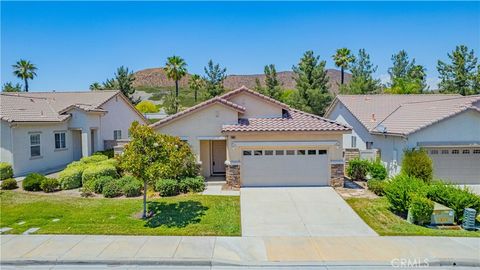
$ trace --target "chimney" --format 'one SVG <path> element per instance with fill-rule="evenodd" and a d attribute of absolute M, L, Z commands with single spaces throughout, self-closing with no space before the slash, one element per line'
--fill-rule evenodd
<path fill-rule="evenodd" d="M 372 113 L 371 121 L 374 122 L 376 122 L 375 115 L 376 114 Z"/>

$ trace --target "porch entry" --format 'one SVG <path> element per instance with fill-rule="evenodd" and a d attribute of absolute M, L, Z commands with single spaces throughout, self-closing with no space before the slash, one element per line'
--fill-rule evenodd
<path fill-rule="evenodd" d="M 225 173 L 226 148 L 226 141 L 224 140 L 212 140 L 211 143 L 211 169 L 212 175 L 224 175 Z"/>

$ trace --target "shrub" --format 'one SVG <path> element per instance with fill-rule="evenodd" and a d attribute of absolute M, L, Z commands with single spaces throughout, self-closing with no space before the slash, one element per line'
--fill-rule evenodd
<path fill-rule="evenodd" d="M 61 188 L 66 190 L 69 189 L 73 189 L 78 188 L 82 186 L 82 174 L 84 169 L 82 167 L 78 166 L 70 166 L 72 167 L 68 167 L 59 174 L 59 178 L 58 178 Z"/>
<path fill-rule="evenodd" d="M 147 100 L 143 100 L 134 107 L 138 108 L 136 109 L 143 113 L 155 113 L 159 111 L 159 110 L 153 102 Z"/>
<path fill-rule="evenodd" d="M 169 196 L 174 196 L 179 194 L 179 189 L 177 180 L 171 179 L 161 179 L 157 181 L 155 187 L 157 192 L 158 191 L 160 195 L 160 196 L 164 197 Z"/>
<path fill-rule="evenodd" d="M 463 212 L 465 208 L 471 208 L 475 209 L 479 214 L 480 210 L 480 196 L 476 195 L 466 188 L 462 188 L 452 185 L 446 184 L 439 182 L 435 182 L 429 186 L 427 193 L 427 197 L 434 201 L 453 209 L 455 212 L 455 219 L 458 223 L 463 221 Z"/>
<path fill-rule="evenodd" d="M 107 160 L 109 158 L 105 155 L 101 154 L 95 154 L 97 155 L 93 155 L 81 158 L 80 162 L 86 164 L 92 163 L 96 163 Z"/>
<path fill-rule="evenodd" d="M 428 185 L 421 180 L 404 174 L 400 174 L 391 179 L 386 185 L 384 189 L 385 194 L 390 204 L 392 211 L 403 214 L 406 214 L 409 208 L 412 194 L 417 193 L 424 196 L 426 193 Z"/>
<path fill-rule="evenodd" d="M 41 184 L 46 178 L 46 177 L 40 174 L 36 173 L 32 173 L 28 175 L 27 176 L 22 182 L 22 186 L 24 190 L 29 191 L 40 191 L 41 189 Z"/>
<path fill-rule="evenodd" d="M 59 187 L 59 183 L 57 179 L 53 178 L 45 178 L 41 183 L 41 185 L 40 186 L 43 191 L 48 193 L 56 191 Z"/>
<path fill-rule="evenodd" d="M 191 192 L 195 192 L 195 193 L 204 191 L 205 189 L 205 182 L 203 177 L 202 176 L 198 176 L 194 178 L 188 178 L 182 179 L 179 183 L 179 191 L 183 193 Z"/>
<path fill-rule="evenodd" d="M 114 152 L 113 148 L 111 149 L 104 150 L 102 151 L 98 151 L 93 154 L 94 155 L 104 155 L 108 157 L 110 159 L 114 157 Z"/>
<path fill-rule="evenodd" d="M 140 196 L 142 193 L 142 187 L 143 183 L 140 181 L 136 179 L 134 179 L 134 181 L 127 182 L 123 185 L 122 189 L 123 193 L 126 197 L 133 197 Z"/>
<path fill-rule="evenodd" d="M 410 206 L 408 210 L 409 217 L 413 223 L 421 225 L 428 224 L 430 223 L 433 211 L 433 202 L 426 197 L 422 195 L 417 194 L 413 193 L 411 197 Z"/>
<path fill-rule="evenodd" d="M 353 180 L 365 180 L 366 178 L 367 173 L 369 169 L 369 161 L 367 160 L 363 160 L 358 158 L 354 158 L 356 159 L 353 159 L 348 162 L 347 173 L 349 177 Z"/>
<path fill-rule="evenodd" d="M 11 178 L 10 178 L 2 181 L 1 185 L 1 189 L 4 190 L 10 190 L 18 188 L 17 181 L 15 179 Z"/>
<path fill-rule="evenodd" d="M 374 193 L 379 196 L 383 196 L 385 193 L 385 191 L 384 190 L 388 182 L 385 180 L 373 179 L 369 179 L 367 182 L 368 189 Z"/>
<path fill-rule="evenodd" d="M 138 180 L 133 176 L 129 175 L 125 175 L 123 176 L 119 179 L 119 183 L 120 182 L 122 186 L 135 181 L 140 181 Z"/>
<path fill-rule="evenodd" d="M 386 179 L 388 174 L 386 169 L 380 160 L 377 160 L 369 163 L 368 172 L 371 178 L 371 179 L 375 179 L 382 180 Z"/>
<path fill-rule="evenodd" d="M 105 196 L 103 197 L 110 198 L 117 197 L 122 195 L 122 186 L 121 186 L 119 181 L 117 180 L 112 180 L 114 181 L 107 182 L 103 187 L 102 194 Z"/>
<path fill-rule="evenodd" d="M 83 171 L 82 178 L 82 183 L 88 182 L 88 181 L 97 179 L 98 178 L 102 176 L 109 176 L 113 178 L 117 178 L 117 171 L 115 167 L 111 165 L 108 165 L 103 164 L 94 166 L 89 166 Z"/>
<path fill-rule="evenodd" d="M 98 194 L 102 194 L 104 186 L 108 183 L 114 181 L 114 178 L 110 176 L 101 176 L 91 181 L 93 182 L 93 186 L 92 187 L 94 192 Z"/>
<path fill-rule="evenodd" d="M 413 149 L 411 150 L 405 150 L 403 159 L 402 163 L 401 172 L 405 174 L 422 180 L 426 182 L 431 182 L 433 175 L 433 164 L 431 159 L 428 155 L 426 151 L 422 149 L 417 150 Z"/>
<path fill-rule="evenodd" d="M 96 164 L 99 165 L 110 165 L 115 167 L 116 168 L 117 168 L 119 164 L 118 160 L 111 158 L 113 159 L 108 159 L 100 162 Z"/>
<path fill-rule="evenodd" d="M 3 180 L 8 179 L 13 177 L 13 171 L 12 166 L 8 163 L 4 162 L 0 162 L 0 180 Z"/>

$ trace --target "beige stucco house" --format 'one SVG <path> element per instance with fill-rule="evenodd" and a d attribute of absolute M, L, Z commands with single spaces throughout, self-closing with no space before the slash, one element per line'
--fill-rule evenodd
<path fill-rule="evenodd" d="M 113 148 L 117 140 L 128 138 L 128 129 L 134 120 L 144 124 L 147 123 L 142 114 L 135 109 L 124 95 L 119 91 L 105 91 L 65 92 L 0 93 L 0 116 L 1 122 L 0 161 L 12 164 L 15 176 L 20 176 L 32 172 L 44 172 L 56 170 L 75 160 L 101 150 Z"/>
<path fill-rule="evenodd" d="M 246 88 L 242 87 L 238 89 L 208 100 L 186 110 L 170 116 L 150 126 L 157 131 L 179 137 L 190 144 L 198 159 L 202 175 L 206 177 L 226 175 L 227 183 L 233 186 L 305 186 L 334 185 L 343 179 L 342 135 L 352 132 L 348 126 L 314 115 L 293 109 L 285 104 Z"/>

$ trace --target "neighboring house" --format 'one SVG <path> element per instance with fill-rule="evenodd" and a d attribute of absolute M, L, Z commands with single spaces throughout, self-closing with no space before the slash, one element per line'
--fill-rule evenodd
<path fill-rule="evenodd" d="M 379 149 L 381 158 L 388 166 L 392 174 L 399 172 L 404 150 L 421 147 L 427 150 L 434 163 L 434 175 L 438 178 L 460 184 L 480 184 L 480 96 L 441 95 L 435 94 L 425 94 L 423 95 L 338 95 L 326 113 L 326 117 L 333 119 L 341 123 L 347 124 L 353 128 L 353 133 L 344 136 L 343 143 L 347 151 L 351 148 L 357 148 L 361 151 L 368 149 Z"/>
<path fill-rule="evenodd" d="M 352 130 L 348 127 L 324 118 L 293 109 L 285 104 L 246 88 L 242 87 L 218 97 L 213 98 L 190 108 L 161 120 L 151 125 L 156 131 L 167 134 L 177 136 L 189 143 L 197 157 L 203 176 L 207 177 L 226 174 L 227 183 L 233 186 L 302 186 L 335 185 L 343 181 L 342 137 Z"/>
<path fill-rule="evenodd" d="M 92 91 L 88 92 L 54 92 L 0 93 L 1 145 L 0 157 L 2 162 L 7 162 L 13 165 L 14 172 L 16 176 L 24 175 L 31 172 L 47 171 L 61 167 L 84 156 L 88 156 L 97 151 L 113 148 L 117 139 L 128 138 L 128 129 L 133 121 L 138 121 L 146 125 L 146 119 L 133 107 L 125 96 L 119 91 Z"/>

